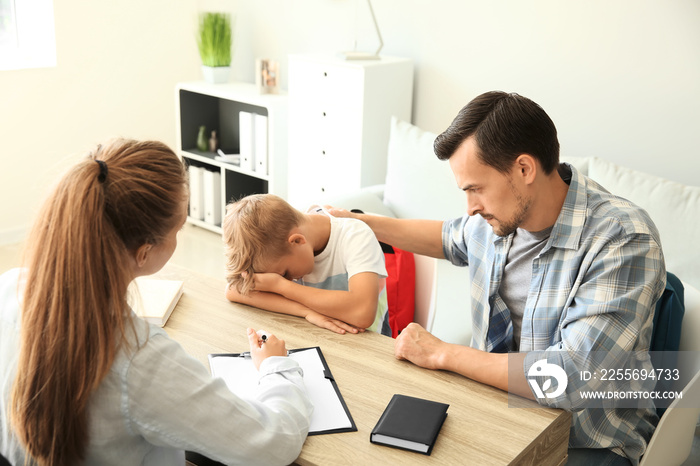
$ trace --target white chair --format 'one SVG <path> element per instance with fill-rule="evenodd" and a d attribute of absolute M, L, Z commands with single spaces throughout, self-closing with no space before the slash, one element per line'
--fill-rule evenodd
<path fill-rule="evenodd" d="M 697 422 L 700 415 L 700 372 L 698 372 L 683 390 L 683 398 L 674 400 L 662 417 L 654 433 L 645 453 L 640 462 L 640 466 L 674 466 L 681 465 L 688 457 L 692 447 Z"/>
<path fill-rule="evenodd" d="M 640 466 L 673 466 L 681 465 L 688 457 L 692 448 L 697 423 L 700 416 L 700 372 L 697 372 L 683 390 L 683 398 L 674 400 L 662 417 L 640 462 Z M 679 349 L 683 351 L 700 351 L 700 313 L 697 312 L 700 301 L 700 292 L 690 287 L 685 287 L 685 300 L 686 312 L 684 316 Z"/>

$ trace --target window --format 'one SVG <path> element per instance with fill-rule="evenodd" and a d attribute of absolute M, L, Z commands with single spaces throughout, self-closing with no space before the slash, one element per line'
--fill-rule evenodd
<path fill-rule="evenodd" d="M 0 0 L 0 70 L 9 70 L 27 68 L 51 67 L 56 66 L 56 56 L 55 33 L 52 0 Z"/>
<path fill-rule="evenodd" d="M 16 23 L 14 7 L 14 0 L 0 0 L 0 50 L 15 48 L 17 47 Z"/>

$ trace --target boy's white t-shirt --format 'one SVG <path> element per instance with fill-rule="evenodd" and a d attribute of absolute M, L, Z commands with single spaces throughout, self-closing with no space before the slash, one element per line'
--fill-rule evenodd
<path fill-rule="evenodd" d="M 387 275 L 383 253 L 377 239 L 370 227 L 360 220 L 349 218 L 337 218 L 329 216 L 331 224 L 331 231 L 328 243 L 322 252 L 314 257 L 314 270 L 296 281 L 303 285 L 322 289 L 347 291 L 350 278 L 358 273 L 369 272 L 376 273 L 382 281 L 374 324 L 367 330 L 380 331 L 388 309 L 386 293 L 385 279 Z"/>

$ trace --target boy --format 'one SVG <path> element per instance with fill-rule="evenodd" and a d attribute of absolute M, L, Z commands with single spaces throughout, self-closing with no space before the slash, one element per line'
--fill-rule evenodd
<path fill-rule="evenodd" d="M 354 219 L 334 218 L 318 208 L 304 215 L 278 196 L 266 194 L 249 196 L 228 205 L 223 226 L 227 260 L 227 282 L 226 297 L 231 301 L 250 305 L 266 310 L 304 317 L 313 324 L 342 334 L 347 332 L 356 333 L 366 329 L 392 336 L 388 318 L 385 285 L 386 272 L 382 250 L 371 229 L 363 222 Z"/>

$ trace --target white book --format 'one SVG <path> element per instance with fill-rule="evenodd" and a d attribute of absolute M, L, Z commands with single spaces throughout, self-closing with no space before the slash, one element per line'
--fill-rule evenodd
<path fill-rule="evenodd" d="M 241 111 L 239 113 L 239 136 L 240 158 L 240 167 L 245 170 L 253 170 L 254 166 L 254 158 L 255 154 L 254 143 L 254 121 L 253 114 L 249 112 Z"/>
<path fill-rule="evenodd" d="M 215 171 L 204 170 L 203 176 L 204 194 L 204 221 L 214 225 L 221 225 L 221 219 L 221 171 Z"/>
<path fill-rule="evenodd" d="M 190 217 L 199 220 L 204 220 L 204 211 L 203 168 L 190 165 L 188 169 L 190 181 L 190 200 L 189 213 Z"/>
<path fill-rule="evenodd" d="M 128 292 L 129 298 L 129 303 L 136 314 L 150 323 L 163 327 L 167 321 L 183 293 L 183 288 L 184 282 L 179 280 L 168 280 L 144 277 L 138 277 L 130 284 Z"/>
<path fill-rule="evenodd" d="M 255 130 L 254 146 L 255 158 L 254 156 L 255 165 L 254 170 L 261 175 L 268 175 L 268 120 L 267 116 L 255 114 L 254 121 L 254 132 Z"/>

